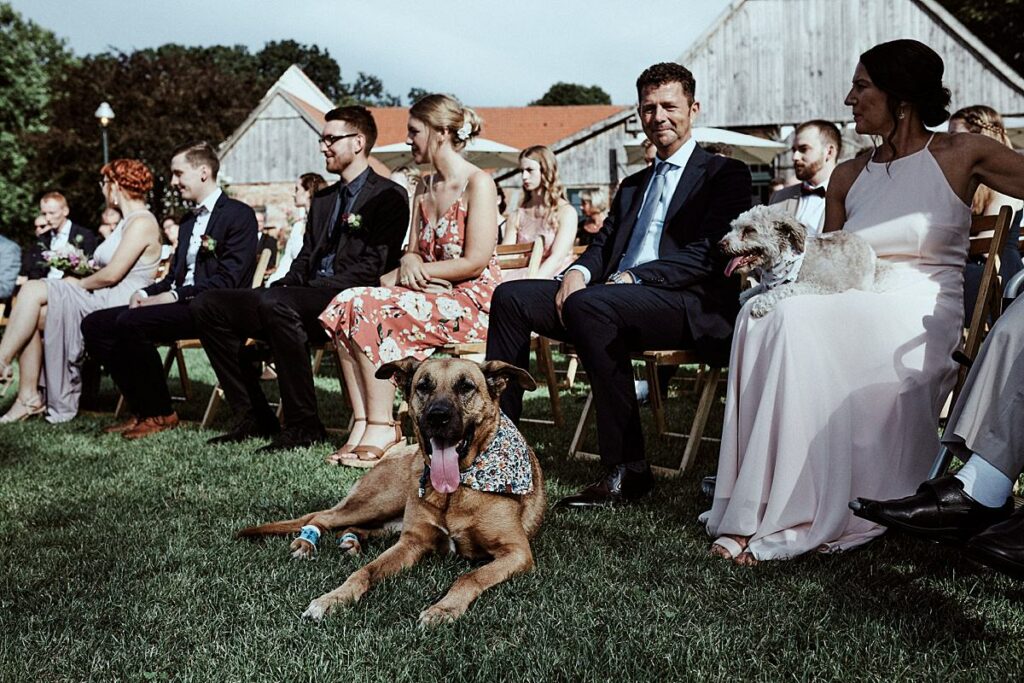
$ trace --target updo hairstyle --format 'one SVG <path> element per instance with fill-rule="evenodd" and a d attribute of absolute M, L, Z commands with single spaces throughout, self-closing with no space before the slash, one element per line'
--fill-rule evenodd
<path fill-rule="evenodd" d="M 460 152 L 470 140 L 480 134 L 483 121 L 472 108 L 464 107 L 456 98 L 443 94 L 430 94 L 419 99 L 410 109 L 409 116 L 423 122 L 431 128 L 439 132 L 449 131 L 453 148 Z"/>
<path fill-rule="evenodd" d="M 145 164 L 135 159 L 116 159 L 104 165 L 100 172 L 105 178 L 116 183 L 124 194 L 131 199 L 140 200 L 152 189 L 154 183 L 152 174 Z"/>

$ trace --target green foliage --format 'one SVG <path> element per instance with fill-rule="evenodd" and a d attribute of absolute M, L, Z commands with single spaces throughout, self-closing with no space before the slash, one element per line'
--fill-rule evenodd
<path fill-rule="evenodd" d="M 407 92 L 407 101 L 410 106 L 423 97 L 431 93 L 429 91 L 423 88 L 413 87 Z"/>
<path fill-rule="evenodd" d="M 6 3 L 0 3 L 0 231 L 24 243 L 30 239 L 32 218 L 39 208 L 34 206 L 33 188 L 28 179 L 35 160 L 29 136 L 45 131 L 51 90 L 61 85 L 64 71 L 72 59 L 63 42 L 51 32 L 23 18 Z"/>
<path fill-rule="evenodd" d="M 402 101 L 399 97 L 385 91 L 382 81 L 378 77 L 359 71 L 355 81 L 344 86 L 345 94 L 339 101 L 339 105 L 352 105 L 356 104 L 379 107 L 400 106 Z"/>
<path fill-rule="evenodd" d="M 265 81 L 272 83 L 293 64 L 297 64 L 310 79 L 334 102 L 341 101 L 346 94 L 345 85 L 342 80 L 340 67 L 327 50 L 315 45 L 304 45 L 292 40 L 268 42 L 256 56 L 257 68 Z"/>
<path fill-rule="evenodd" d="M 530 102 L 531 106 L 547 106 L 611 104 L 611 97 L 597 85 L 589 86 L 574 83 L 556 82 L 540 99 Z"/>
<path fill-rule="evenodd" d="M 1024 75 L 1024 42 L 1021 37 L 1024 32 L 1024 0 L 939 0 L 942 5 L 955 16 L 990 49 L 996 53 L 1020 74 Z"/>

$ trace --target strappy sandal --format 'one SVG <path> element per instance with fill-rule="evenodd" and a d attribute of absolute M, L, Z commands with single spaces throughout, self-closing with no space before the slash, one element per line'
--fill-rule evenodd
<path fill-rule="evenodd" d="M 357 445 L 345 444 L 338 449 L 324 458 L 324 462 L 327 464 L 336 466 L 341 464 L 344 459 L 349 458 Z M 367 422 L 367 418 L 363 417 L 354 417 L 352 422 Z"/>
<path fill-rule="evenodd" d="M 5 397 L 10 387 L 14 385 L 14 368 L 10 365 L 1 361 L 0 362 L 0 398 Z"/>
<path fill-rule="evenodd" d="M 365 445 L 356 446 L 349 455 L 341 459 L 341 464 L 346 466 L 360 468 L 372 468 L 381 460 L 388 449 L 402 442 L 403 436 L 400 423 L 393 421 L 383 422 L 368 420 L 368 425 L 391 426 L 395 427 L 395 439 L 382 447 Z"/>
<path fill-rule="evenodd" d="M 17 397 L 8 412 L 0 417 L 0 423 L 7 424 L 24 421 L 36 416 L 43 415 L 46 411 L 46 407 L 42 400 L 37 397 L 38 403 L 31 403 L 23 401 L 20 397 Z M 18 415 L 12 416 L 12 413 L 17 407 L 20 407 L 25 411 Z"/>
<path fill-rule="evenodd" d="M 712 543 L 710 551 L 710 556 L 733 561 L 746 551 L 746 544 L 741 545 L 735 538 L 729 536 L 720 536 Z"/>

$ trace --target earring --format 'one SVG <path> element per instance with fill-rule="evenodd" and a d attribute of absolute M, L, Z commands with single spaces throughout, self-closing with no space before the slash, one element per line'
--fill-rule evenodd
<path fill-rule="evenodd" d="M 905 114 L 903 110 L 901 108 L 900 111 L 898 113 L 898 118 L 899 120 L 903 120 L 905 118 Z"/>

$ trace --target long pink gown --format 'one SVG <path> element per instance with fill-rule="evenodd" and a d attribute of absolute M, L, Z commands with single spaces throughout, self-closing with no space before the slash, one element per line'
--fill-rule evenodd
<path fill-rule="evenodd" d="M 812 550 L 831 551 L 855 547 L 880 534 L 885 529 L 853 516 L 847 506 L 853 498 L 891 499 L 911 494 L 925 477 L 938 448 L 938 415 L 956 377 L 951 355 L 961 339 L 963 268 L 967 252 L 970 209 L 956 196 L 928 148 L 889 163 L 868 163 L 847 194 L 845 230 L 865 238 L 892 269 L 875 292 L 852 290 L 839 294 L 798 296 L 786 299 L 762 319 L 750 318 L 749 303 L 739 313 L 731 355 L 727 401 L 715 495 L 711 510 L 701 515 L 709 534 L 750 536 L 748 550 L 759 560 L 790 558 Z"/>

